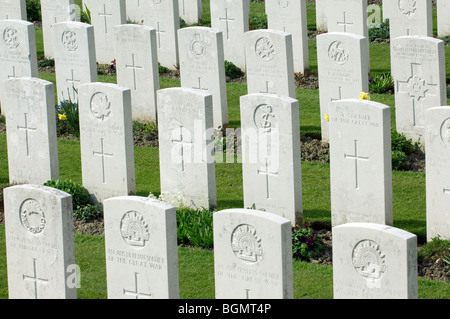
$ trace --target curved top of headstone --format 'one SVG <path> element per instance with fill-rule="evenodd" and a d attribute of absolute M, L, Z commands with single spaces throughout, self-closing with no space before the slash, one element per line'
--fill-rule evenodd
<path fill-rule="evenodd" d="M 26 192 L 30 193 L 31 192 L 35 194 L 39 193 L 46 194 L 49 196 L 52 196 L 58 198 L 64 198 L 71 197 L 71 195 L 66 192 L 63 191 L 55 188 L 46 186 L 34 184 L 22 184 L 24 185 L 19 185 L 11 186 L 7 188 L 4 189 L 5 192 L 12 192 L 21 193 Z"/>
<path fill-rule="evenodd" d="M 362 40 L 367 38 L 365 37 L 357 34 L 346 32 L 326 32 L 328 33 L 323 33 L 319 35 L 317 35 L 317 39 L 323 39 L 331 37 L 332 38 L 342 38 L 355 39 Z"/>
<path fill-rule="evenodd" d="M 61 21 L 63 22 L 58 22 L 53 25 L 56 26 L 64 26 L 70 28 L 84 28 L 89 29 L 87 28 L 92 28 L 94 27 L 90 24 L 82 22 L 76 21 Z"/>
<path fill-rule="evenodd" d="M 343 224 L 333 227 L 333 232 L 338 231 L 342 233 L 347 233 L 353 231 L 361 232 L 361 237 L 369 237 L 375 232 L 380 233 L 379 238 L 382 238 L 387 241 L 389 239 L 384 235 L 389 235 L 393 236 L 407 240 L 418 237 L 414 234 L 398 228 L 392 226 L 381 224 L 374 223 L 356 222 Z"/>
<path fill-rule="evenodd" d="M 120 24 L 122 25 L 118 25 L 114 26 L 114 29 L 119 30 L 136 30 L 135 32 L 139 31 L 140 30 L 144 31 L 155 30 L 155 31 L 157 30 L 153 27 L 147 25 L 133 24 Z"/>
<path fill-rule="evenodd" d="M 234 216 L 238 218 L 241 216 L 247 219 L 255 219 L 264 220 L 268 222 L 275 223 L 280 225 L 287 224 L 291 224 L 290 220 L 275 214 L 266 211 L 249 209 L 227 209 L 220 211 L 216 212 L 213 216 L 214 219 L 223 217 L 227 216 Z"/>
<path fill-rule="evenodd" d="M 13 19 L 7 19 L 5 20 L 0 20 L 0 25 L 5 25 L 11 24 L 28 26 L 34 26 L 34 24 L 30 22 L 25 20 Z"/>
<path fill-rule="evenodd" d="M 190 27 L 182 28 L 177 31 L 179 34 L 186 33 L 194 32 L 211 33 L 218 33 L 222 34 L 223 32 L 220 30 L 209 27 L 201 26 L 192 26 Z"/>
<path fill-rule="evenodd" d="M 440 39 L 432 37 L 421 35 L 404 35 L 406 36 L 402 36 L 391 39 L 391 42 L 394 43 L 402 41 L 410 41 L 414 40 L 419 41 L 427 41 L 431 43 L 437 43 L 435 44 L 444 43 L 444 41 Z"/>
<path fill-rule="evenodd" d="M 355 99 L 346 99 L 338 100 L 330 102 L 331 104 L 336 105 L 342 104 L 347 105 L 355 105 L 355 107 L 359 107 L 363 106 L 365 107 L 369 107 L 373 109 L 378 109 L 382 110 L 386 109 L 390 109 L 390 107 L 384 104 L 378 102 L 354 98 Z"/>
<path fill-rule="evenodd" d="M 133 203 L 137 203 L 145 205 L 148 205 L 159 209 L 166 210 L 175 209 L 175 207 L 165 202 L 155 199 L 149 197 L 135 196 L 119 196 L 117 197 L 109 198 L 104 201 L 104 204 L 108 203 L 121 202 L 126 202 L 130 203 L 130 205 Z"/>

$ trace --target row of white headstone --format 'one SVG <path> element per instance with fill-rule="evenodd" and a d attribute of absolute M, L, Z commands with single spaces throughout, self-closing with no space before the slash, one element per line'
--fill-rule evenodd
<path fill-rule="evenodd" d="M 21 185 L 4 189 L 8 286 L 9 299 L 75 299 L 84 271 L 76 265 L 72 213 L 72 197 L 66 193 L 49 187 L 35 185 Z M 176 208 L 158 200 L 133 196 L 109 198 L 104 203 L 106 271 L 107 275 L 107 295 L 109 299 L 179 299 L 179 286 Z M 215 299 L 293 299 L 294 293 L 291 221 L 269 212 L 243 209 L 232 209 L 216 212 L 213 217 L 214 245 Z M 415 235 L 389 226 L 367 223 L 349 223 L 333 228 L 333 277 L 334 299 L 418 299 L 417 256 L 417 239 Z"/>
<path fill-rule="evenodd" d="M 361 1 L 343 0 L 316 0 L 316 23 L 318 31 L 344 31 L 344 28 L 350 32 L 362 35 L 367 35 L 367 27 L 357 23 L 362 21 L 361 15 L 376 14 L 374 24 L 379 23 L 381 11 L 377 5 L 368 6 L 366 0 Z M 382 0 L 382 20 L 390 19 L 391 25 L 392 38 L 408 35 L 408 32 L 419 35 L 432 36 L 432 0 L 398 1 Z M 436 0 L 437 12 L 437 34 L 440 38 L 450 35 L 450 9 L 448 1 L 444 0 Z M 341 9 L 344 8 L 345 12 Z"/>

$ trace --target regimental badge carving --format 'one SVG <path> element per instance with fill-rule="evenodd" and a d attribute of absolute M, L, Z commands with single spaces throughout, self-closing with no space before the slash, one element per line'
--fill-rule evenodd
<path fill-rule="evenodd" d="M 349 54 L 346 49 L 344 43 L 340 41 L 335 41 L 330 44 L 330 45 L 328 49 L 328 54 L 329 58 L 337 64 L 342 65 L 346 64 L 349 58 Z"/>
<path fill-rule="evenodd" d="M 263 61 L 265 62 L 269 62 L 274 59 L 275 55 L 275 50 L 272 43 L 269 38 L 263 37 L 256 41 L 255 48 L 256 55 Z"/>
<path fill-rule="evenodd" d="M 232 234 L 231 239 L 231 246 L 234 253 L 236 257 L 246 262 L 252 263 L 256 263 L 260 261 L 263 255 L 263 252 L 261 243 L 261 239 L 257 236 L 255 228 L 249 225 L 241 225 L 236 227 Z"/>
<path fill-rule="evenodd" d="M 197 57 L 201 57 L 205 55 L 206 53 L 206 47 L 204 42 L 200 34 L 199 33 L 195 33 L 192 40 L 190 44 L 190 50 L 193 55 Z"/>
<path fill-rule="evenodd" d="M 417 1 L 415 0 L 398 0 L 398 7 L 401 13 L 406 16 L 410 16 L 414 15 L 417 9 Z"/>
<path fill-rule="evenodd" d="M 276 116 L 273 114 L 273 110 L 272 106 L 265 104 L 260 104 L 255 110 L 253 118 L 254 118 L 254 121 L 256 128 L 260 129 L 264 133 L 271 133 L 273 126 L 272 119 Z"/>
<path fill-rule="evenodd" d="M 22 204 L 20 208 L 20 219 L 23 226 L 26 230 L 33 234 L 38 234 L 42 233 L 46 225 L 46 219 L 40 204 L 36 200 L 32 199 L 26 199 Z"/>
<path fill-rule="evenodd" d="M 363 277 L 371 279 L 380 279 L 384 274 L 386 270 L 386 258 L 381 249 L 379 245 L 375 242 L 371 240 L 362 240 L 356 244 L 353 250 L 352 257 L 353 264 L 356 271 Z"/>
<path fill-rule="evenodd" d="M 428 91 L 429 90 L 424 80 L 417 75 L 413 75 L 408 81 L 407 85 L 408 91 L 409 96 L 414 98 L 418 101 L 425 98 L 427 90 Z"/>
<path fill-rule="evenodd" d="M 17 35 L 17 30 L 13 28 L 8 27 L 4 30 L 3 34 L 3 38 L 5 43 L 10 49 L 14 49 L 18 47 L 20 45 L 20 41 L 19 43 Z"/>
<path fill-rule="evenodd" d="M 77 37 L 75 32 L 68 30 L 67 30 L 63 32 L 61 40 L 64 47 L 69 51 L 76 51 L 78 48 Z"/>
<path fill-rule="evenodd" d="M 91 99 L 91 103 L 90 105 L 92 114 L 98 119 L 102 121 L 107 119 L 110 116 L 111 112 L 111 102 L 109 102 L 107 95 L 101 92 L 98 92 L 93 95 Z"/>
<path fill-rule="evenodd" d="M 145 221 L 142 215 L 134 211 L 130 211 L 123 216 L 120 225 L 120 232 L 122 237 L 127 244 L 131 246 L 140 248 L 145 247 L 150 238 L 150 234 L 148 229 L 148 225 Z"/>
<path fill-rule="evenodd" d="M 440 130 L 440 134 L 441 140 L 446 147 L 450 148 L 450 118 L 446 118 L 448 119 L 444 120 L 441 126 Z"/>
<path fill-rule="evenodd" d="M 289 5 L 289 0 L 278 0 L 277 2 L 279 7 L 283 8 L 287 8 Z"/>

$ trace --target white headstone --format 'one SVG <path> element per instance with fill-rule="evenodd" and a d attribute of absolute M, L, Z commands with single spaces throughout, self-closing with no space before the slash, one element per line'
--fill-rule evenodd
<path fill-rule="evenodd" d="M 2 106 L 6 112 L 6 119 L 8 154 L 8 161 L 10 184 L 19 184 L 23 183 L 42 184 L 48 181 L 59 177 L 59 171 L 56 126 L 54 87 L 53 83 L 35 78 L 18 78 L 5 81 L 3 87 Z"/>
<path fill-rule="evenodd" d="M 57 189 L 36 185 L 21 185 L 4 189 L 5 213 L 5 226 L 8 278 L 8 291 L 10 299 L 77 299 L 77 287 L 75 257 L 73 224 L 72 197 L 68 194 Z"/>
<path fill-rule="evenodd" d="M 330 102 L 343 99 L 350 99 L 357 98 L 363 92 L 368 92 L 369 48 L 367 39 L 359 35 L 347 33 L 333 33 L 331 32 L 317 36 L 317 54 L 319 80 L 320 108 L 322 140 L 327 142 L 329 139 L 327 115 L 329 115 L 328 106 Z"/>
<path fill-rule="evenodd" d="M 356 34 L 368 38 L 367 7 L 367 0 L 333 0 L 328 2 L 327 9 L 327 23 L 329 32 L 346 32 Z"/>
<path fill-rule="evenodd" d="M 414 234 L 389 226 L 371 223 L 351 223 L 342 225 L 333 228 L 333 286 L 335 299 L 418 299 L 417 243 L 417 238 Z"/>
<path fill-rule="evenodd" d="M 35 31 L 34 24 L 23 20 L 2 20 L 0 23 L 0 34 L 2 35 L 2 39 L 0 39 L 0 83 L 11 78 L 22 77 L 39 77 L 38 69 Z"/>
<path fill-rule="evenodd" d="M 354 99 L 331 102 L 329 107 L 330 117 L 330 180 L 332 225 L 335 226 L 351 222 L 365 222 L 393 225 L 392 181 L 390 108 L 382 104 L 365 100 Z"/>
<path fill-rule="evenodd" d="M 392 2 L 392 0 L 382 0 L 382 17 L 383 21 L 390 19 L 390 15 L 389 11 L 391 8 L 388 3 L 388 2 Z"/>
<path fill-rule="evenodd" d="M 294 63 L 294 72 L 304 73 L 309 67 L 308 35 L 307 24 L 307 11 L 306 0 L 294 1 L 285 1 L 271 0 L 265 2 L 266 8 L 266 12 L 268 16 L 268 28 L 279 30 L 292 34 L 293 57 Z"/>
<path fill-rule="evenodd" d="M 84 84 L 79 87 L 80 140 L 83 185 L 90 192 L 92 203 L 102 204 L 103 200 L 111 197 L 132 195 L 136 193 L 133 134 L 132 129 L 131 90 L 114 84 L 98 83 Z"/>
<path fill-rule="evenodd" d="M 142 24 L 144 21 L 145 15 L 145 11 L 148 6 L 148 5 L 145 0 L 126 0 L 126 4 L 127 22 Z"/>
<path fill-rule="evenodd" d="M 316 30 L 319 31 L 326 31 L 328 30 L 327 23 L 327 11 L 326 13 L 327 8 L 327 4 L 329 0 L 317 0 L 315 1 L 316 7 Z"/>
<path fill-rule="evenodd" d="M 116 26 L 115 30 L 116 52 L 117 59 L 116 62 L 117 84 L 131 89 L 132 105 L 132 119 L 143 123 L 157 122 L 157 114 L 156 91 L 160 89 L 159 77 L 156 29 L 146 26 L 129 24 L 127 25 Z"/>
<path fill-rule="evenodd" d="M 290 220 L 268 212 L 244 209 L 232 209 L 218 212 L 213 215 L 214 227 L 214 259 L 216 299 L 293 299 L 292 233 Z"/>
<path fill-rule="evenodd" d="M 170 299 L 179 298 L 178 275 L 177 232 L 176 209 L 171 205 L 152 199 L 134 196 L 108 198 L 104 203 L 106 267 L 108 299 Z"/>
<path fill-rule="evenodd" d="M 265 93 L 272 94 L 276 94 L 293 98 L 296 98 L 293 57 L 292 40 L 292 35 L 283 31 L 267 30 L 258 30 L 250 31 L 245 34 L 245 42 L 246 64 L 248 94 Z"/>
<path fill-rule="evenodd" d="M 385 7 L 388 11 L 390 22 L 390 37 L 391 41 L 396 38 L 401 36 L 414 35 L 426 36 L 433 37 L 432 6 L 432 0 L 417 0 L 413 1 L 405 0 L 399 0 L 397 1 L 390 1 L 386 2 Z"/>
<path fill-rule="evenodd" d="M 213 108 L 214 128 L 225 127 L 228 123 L 228 107 L 224 56 L 223 41 L 223 36 L 222 32 L 210 28 L 202 27 L 190 27 L 178 30 L 180 61 L 181 86 L 184 87 L 202 90 L 213 95 Z"/>
<path fill-rule="evenodd" d="M 111 64 L 116 57 L 115 55 L 116 51 L 114 45 L 114 27 L 118 25 L 126 24 L 126 5 L 125 0 L 89 0 L 89 2 L 91 13 L 91 23 L 94 27 L 95 39 L 96 56 L 98 64 Z"/>
<path fill-rule="evenodd" d="M 447 0 L 437 0 L 437 27 L 438 37 L 441 37 L 450 36 L 450 2 Z"/>
<path fill-rule="evenodd" d="M 426 168 L 426 198 L 427 208 L 426 212 L 427 238 L 429 241 L 438 236 L 444 240 L 450 240 L 450 207 L 448 198 L 450 195 L 450 185 L 448 185 L 450 178 L 450 167 L 448 164 L 448 160 L 450 153 L 450 107 L 446 106 L 429 108 L 425 113 Z"/>
<path fill-rule="evenodd" d="M 245 72 L 246 68 L 245 62 L 246 64 L 244 45 L 244 35 L 249 29 L 250 0 L 225 0 L 210 0 L 211 20 L 211 24 L 212 28 L 222 31 L 224 40 L 224 44 L 225 60 L 231 62 L 243 71 Z"/>
<path fill-rule="evenodd" d="M 27 20 L 26 1 L 27 0 L 2 0 L 0 3 L 0 20 L 7 19 Z"/>
<path fill-rule="evenodd" d="M 178 43 L 177 32 L 180 27 L 178 0 L 166 1 L 156 0 L 158 1 L 148 1 L 148 9 L 145 13 L 144 24 L 156 29 L 157 37 L 158 59 L 161 65 L 169 69 L 174 70 L 178 68 L 179 64 Z"/>
<path fill-rule="evenodd" d="M 58 101 L 70 100 L 73 102 L 78 102 L 78 89 L 81 84 L 97 82 L 98 81 L 95 44 L 94 27 L 85 23 L 77 22 L 61 22 L 53 25 L 53 30 L 55 54 L 55 69 Z"/>
<path fill-rule="evenodd" d="M 290 220 L 293 227 L 297 225 L 302 225 L 302 187 L 300 140 L 299 103 L 295 99 L 266 94 L 254 94 L 241 97 L 240 104 L 241 114 L 242 148 L 244 155 L 242 163 L 243 173 L 244 206 L 269 211 Z"/>
<path fill-rule="evenodd" d="M 398 132 L 402 133 L 415 142 L 424 143 L 424 114 L 425 110 L 431 107 L 447 105 L 446 90 L 445 67 L 445 50 L 443 41 L 429 37 L 417 36 L 405 36 L 391 40 L 391 67 L 395 88 L 396 128 Z"/>
<path fill-rule="evenodd" d="M 215 176 L 215 168 L 212 139 L 213 133 L 213 120 L 212 95 L 199 90 L 184 88 L 171 88 L 157 91 L 158 105 L 159 109 L 158 114 L 159 144 L 160 155 L 161 193 L 166 201 L 177 207 L 181 205 L 197 209 L 205 208 L 212 210 L 217 206 Z"/>
<path fill-rule="evenodd" d="M 75 16 L 71 15 L 71 10 L 75 3 L 74 0 L 61 0 L 57 1 L 53 0 L 40 0 L 41 6 L 42 24 L 42 28 L 44 44 L 44 49 L 45 57 L 52 60 L 55 56 L 54 47 L 54 38 L 52 29 L 55 24 L 59 22 L 65 22 L 74 20 Z"/>
<path fill-rule="evenodd" d="M 182 18 L 186 23 L 186 24 L 190 25 L 202 23 L 203 18 L 202 17 L 203 11 L 202 4 L 202 0 L 178 0 L 179 4 L 179 12 L 180 18 Z"/>

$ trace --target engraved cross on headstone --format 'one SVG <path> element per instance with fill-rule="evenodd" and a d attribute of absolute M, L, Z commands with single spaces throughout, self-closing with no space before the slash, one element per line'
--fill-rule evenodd
<path fill-rule="evenodd" d="M 338 20 L 337 25 L 345 27 L 344 28 L 344 32 L 348 32 L 347 30 L 347 26 L 353 26 L 353 23 L 349 22 L 347 22 L 346 17 L 346 12 L 342 13 L 344 14 L 344 20 L 343 22 L 339 22 Z"/>
<path fill-rule="evenodd" d="M 149 293 L 143 293 L 139 292 L 138 287 L 138 273 L 134 272 L 135 278 L 135 286 L 134 291 L 123 289 L 123 294 L 135 297 L 135 299 L 149 299 L 151 298 L 151 294 Z"/>
<path fill-rule="evenodd" d="M 25 136 L 26 152 L 26 156 L 29 156 L 29 132 L 34 132 L 38 129 L 29 127 L 28 118 L 27 113 L 24 113 L 25 122 L 24 126 L 21 126 L 17 125 L 17 129 L 20 131 L 25 131 Z"/>
<path fill-rule="evenodd" d="M 35 299 L 38 299 L 38 292 L 37 285 L 40 284 L 48 284 L 48 279 L 40 278 L 37 276 L 36 265 L 36 260 L 37 259 L 33 258 L 33 275 L 27 275 L 23 274 L 22 277 L 24 281 L 33 281 Z"/>
<path fill-rule="evenodd" d="M 107 13 L 106 10 L 106 4 L 104 4 L 103 12 L 99 12 L 98 14 L 100 17 L 104 17 L 105 33 L 108 33 L 107 19 L 108 17 L 112 17 L 113 15 L 114 14 Z"/>
<path fill-rule="evenodd" d="M 233 19 L 229 18 L 228 13 L 228 8 L 225 8 L 225 18 L 219 18 L 220 21 L 225 21 L 226 25 L 226 35 L 228 41 L 229 39 L 229 23 L 234 21 L 236 19 Z"/>
<path fill-rule="evenodd" d="M 262 169 L 260 169 L 257 171 L 258 175 L 265 175 L 266 177 L 266 198 L 269 199 L 270 199 L 270 192 L 269 177 L 272 176 L 278 176 L 278 172 L 276 172 L 270 171 L 270 167 L 269 163 L 270 159 L 268 158 L 266 158 L 265 163 L 265 167 Z"/>
<path fill-rule="evenodd" d="M 266 82 L 266 86 L 265 91 L 260 91 L 260 93 L 275 94 L 277 93 L 275 92 L 270 92 L 269 89 L 269 81 L 264 81 Z"/>
<path fill-rule="evenodd" d="M 354 160 L 355 166 L 355 188 L 358 189 L 359 187 L 359 178 L 358 173 L 359 175 L 358 166 L 358 161 L 368 161 L 369 159 L 369 157 L 363 157 L 359 155 L 358 154 L 358 142 L 356 139 L 354 142 L 354 146 L 355 152 L 354 150 L 354 155 L 349 155 L 344 153 L 344 158 L 347 159 Z"/>
<path fill-rule="evenodd" d="M 422 64 L 416 63 L 411 63 L 411 76 L 405 81 L 397 80 L 397 94 L 403 94 L 408 95 L 411 99 L 412 103 L 413 121 L 413 126 L 418 127 L 423 127 L 423 105 L 420 103 L 428 96 L 436 96 L 437 84 L 430 84 L 420 77 L 417 70 Z M 420 111 L 418 107 L 422 107 Z M 419 112 L 421 115 L 419 117 Z"/>
<path fill-rule="evenodd" d="M 14 66 L 12 66 L 13 70 L 13 74 L 12 75 L 8 75 L 8 78 L 16 78 L 17 77 L 16 74 L 16 67 Z"/>
<path fill-rule="evenodd" d="M 341 100 L 342 98 L 342 87 L 339 87 L 339 98 L 337 99 L 335 98 L 331 98 L 331 102 Z"/>
<path fill-rule="evenodd" d="M 136 74 L 136 70 L 141 70 L 145 69 L 141 66 L 136 66 L 135 63 L 135 54 L 132 54 L 132 65 L 126 65 L 127 70 L 128 69 L 132 69 L 133 73 L 134 89 L 135 90 L 137 90 L 137 83 Z"/>
<path fill-rule="evenodd" d="M 201 77 L 198 77 L 198 87 L 193 87 L 193 89 L 205 90 L 206 91 L 209 89 L 207 88 L 203 88 L 201 84 Z"/>
<path fill-rule="evenodd" d="M 105 163 L 105 157 L 113 157 L 114 154 L 111 154 L 105 153 L 104 148 L 104 140 L 105 139 L 101 138 L 101 150 L 102 151 L 98 152 L 93 151 L 93 155 L 101 157 L 102 161 L 102 167 L 103 183 L 106 183 Z"/>
<path fill-rule="evenodd" d="M 161 33 L 165 33 L 167 31 L 161 30 L 160 26 L 160 22 L 157 22 L 157 27 L 156 31 L 157 35 L 158 48 L 161 48 Z"/>
<path fill-rule="evenodd" d="M 179 134 L 177 138 L 171 140 L 172 143 L 177 144 L 180 146 L 181 166 L 181 170 L 184 171 L 185 169 L 185 162 L 184 149 L 185 145 L 191 145 L 192 147 L 192 142 L 188 141 L 185 140 L 185 136 L 183 133 L 185 129 L 182 125 L 178 128 L 179 130 Z M 172 133 L 173 136 L 173 132 L 176 130 L 173 130 Z"/>
<path fill-rule="evenodd" d="M 66 80 L 67 83 L 71 83 L 72 85 L 73 101 L 76 101 L 76 92 L 75 83 L 81 83 L 81 81 L 79 80 L 75 80 L 74 74 L 74 70 L 72 68 L 71 73 L 71 78 Z"/>

